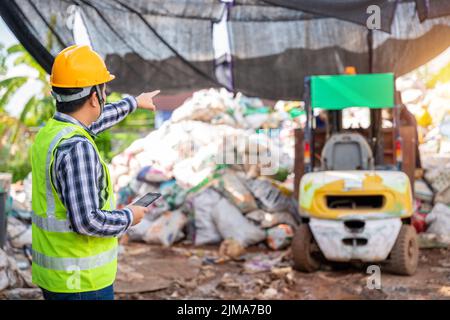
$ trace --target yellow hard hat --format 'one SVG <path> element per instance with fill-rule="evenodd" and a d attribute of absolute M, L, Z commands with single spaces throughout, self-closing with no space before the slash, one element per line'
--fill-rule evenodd
<path fill-rule="evenodd" d="M 62 50 L 56 57 L 52 69 L 50 80 L 52 86 L 64 88 L 80 88 L 92 86 L 108 82 L 114 79 L 116 77 L 110 74 L 103 59 L 87 45 L 73 45 Z"/>

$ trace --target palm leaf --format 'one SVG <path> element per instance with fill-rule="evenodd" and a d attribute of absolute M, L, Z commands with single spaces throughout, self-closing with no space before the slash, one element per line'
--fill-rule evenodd
<path fill-rule="evenodd" d="M 0 89 L 4 88 L 5 90 L 0 99 L 0 110 L 4 110 L 4 108 L 9 102 L 12 97 L 20 87 L 26 83 L 28 79 L 27 77 L 23 77 L 17 76 L 19 77 L 14 77 L 5 79 L 1 81 L 0 82 Z"/>
<path fill-rule="evenodd" d="M 30 115 L 31 110 L 35 109 L 36 104 L 37 106 L 38 101 L 36 97 L 37 96 L 32 96 L 27 102 L 24 107 L 20 115 L 19 119 L 21 122 L 25 122 L 26 118 Z"/>
<path fill-rule="evenodd" d="M 20 115 L 19 120 L 16 125 L 13 136 L 12 141 L 13 145 L 16 141 L 20 128 L 21 123 L 25 123 L 26 119 L 30 116 L 32 110 L 36 108 L 36 104 L 39 103 L 35 95 L 28 100 L 23 109 Z"/>
<path fill-rule="evenodd" d="M 11 46 L 7 49 L 7 53 L 10 55 L 15 53 L 22 52 L 26 51 L 23 46 L 19 43 Z"/>
<path fill-rule="evenodd" d="M 15 76 L 17 77 L 13 77 L 7 78 L 5 79 L 0 81 L 0 88 L 3 88 L 8 87 L 14 83 L 15 82 L 20 80 L 25 81 L 27 80 L 27 77 L 23 76 Z"/>

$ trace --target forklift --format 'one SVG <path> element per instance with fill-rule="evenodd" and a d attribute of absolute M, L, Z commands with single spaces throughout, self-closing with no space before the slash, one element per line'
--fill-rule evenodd
<path fill-rule="evenodd" d="M 324 264 L 345 264 L 356 262 L 380 265 L 383 270 L 402 275 L 412 275 L 416 272 L 419 254 L 417 235 L 411 223 L 413 212 L 413 186 L 416 144 L 413 127 L 401 127 L 399 119 L 399 103 L 395 97 L 394 75 L 390 73 L 377 74 L 351 74 L 310 76 L 305 79 L 305 101 L 306 123 L 304 129 L 296 129 L 295 177 L 301 223 L 296 231 L 291 245 L 295 269 L 305 272 L 314 272 Z M 370 122 L 368 127 L 343 128 L 343 111 L 348 108 L 369 108 Z M 318 126 L 318 119 L 314 115 L 314 108 L 326 112 L 327 120 L 325 126 Z M 392 116 L 392 127 L 382 128 L 382 109 Z"/>

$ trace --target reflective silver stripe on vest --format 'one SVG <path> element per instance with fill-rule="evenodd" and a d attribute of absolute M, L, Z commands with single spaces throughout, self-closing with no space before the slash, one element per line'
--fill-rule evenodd
<path fill-rule="evenodd" d="M 38 265 L 47 269 L 66 271 L 81 270 L 88 270 L 100 267 L 109 263 L 113 261 L 117 258 L 118 248 L 117 246 L 110 250 L 91 257 L 75 258 L 67 258 L 51 257 L 35 251 L 33 250 L 32 254 L 33 262 Z"/>
<path fill-rule="evenodd" d="M 110 210 L 114 210 L 115 209 L 114 206 L 113 196 L 111 195 L 109 195 L 109 198 Z"/>
<path fill-rule="evenodd" d="M 53 217 L 49 218 L 41 217 L 37 215 L 33 212 L 32 217 L 32 223 L 33 223 L 41 229 L 51 232 L 72 232 L 69 220 L 60 220 Z"/>
<path fill-rule="evenodd" d="M 46 163 L 46 189 L 47 211 L 47 215 L 50 219 L 55 217 L 55 201 L 52 189 L 51 180 L 50 170 L 50 166 L 54 148 L 61 138 L 77 129 L 73 127 L 65 127 L 54 137 L 50 144 L 49 148 L 47 152 Z"/>

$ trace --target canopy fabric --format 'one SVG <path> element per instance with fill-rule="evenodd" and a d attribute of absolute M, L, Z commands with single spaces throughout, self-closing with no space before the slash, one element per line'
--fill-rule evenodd
<path fill-rule="evenodd" d="M 321 0 L 323 1 L 309 0 L 298 1 L 292 0 L 263 0 L 268 4 L 285 7 L 328 17 L 334 17 L 339 19 L 356 23 L 365 26 L 368 19 L 367 8 L 373 5 L 379 6 L 381 17 L 381 21 L 380 29 L 389 33 L 395 11 L 396 1 L 388 0 Z"/>
<path fill-rule="evenodd" d="M 429 61 L 450 46 L 450 20 L 449 16 L 425 20 L 421 23 L 418 17 L 414 2 L 402 2 L 397 5 L 390 34 L 379 30 L 371 30 L 357 24 L 333 18 L 313 18 L 310 14 L 296 19 L 272 22 L 268 21 L 255 21 L 251 19 L 258 10 L 267 11 L 266 5 L 259 1 L 247 0 L 237 2 L 238 15 L 231 13 L 230 26 L 234 89 L 249 95 L 257 95 L 269 99 L 297 100 L 303 97 L 303 80 L 305 76 L 316 74 L 342 74 L 346 66 L 355 66 L 358 73 L 376 73 L 391 72 L 398 76 L 402 75 Z M 283 14 L 278 11 L 276 16 L 285 18 L 299 14 L 297 10 L 278 8 Z"/>
<path fill-rule="evenodd" d="M 211 87 L 223 86 L 224 79 L 231 79 L 232 89 L 249 95 L 270 99 L 294 100 L 302 98 L 304 77 L 313 74 L 339 74 L 349 65 L 356 67 L 358 73 L 391 72 L 398 76 L 410 71 L 425 63 L 450 46 L 450 9 L 447 1 L 437 0 L 396 1 L 392 0 L 236 0 L 230 5 L 217 0 L 11 0 L 2 3 L 0 14 L 19 40 L 45 69 L 50 72 L 53 57 L 63 48 L 74 43 L 73 28 L 74 13 L 78 11 L 83 19 L 93 48 L 103 56 L 116 79 L 111 84 L 111 89 L 121 92 L 135 94 L 144 90 L 160 89 L 168 95 Z M 215 55 L 213 39 L 213 23 L 219 22 L 226 13 L 228 19 L 227 26 L 230 39 L 231 59 L 221 64 Z M 368 30 L 364 22 L 367 15 L 363 9 L 369 4 L 380 5 L 383 30 Z"/>
<path fill-rule="evenodd" d="M 201 88 L 222 85 L 215 79 L 214 56 L 212 37 L 212 22 L 217 21 L 223 15 L 224 5 L 218 1 L 208 0 L 178 0 L 174 1 L 154 0 L 150 1 L 142 0 L 78 0 L 74 1 L 62 0 L 12 0 L 2 4 L 2 16 L 25 47 L 30 46 L 27 40 L 23 41 L 21 35 L 32 36 L 54 56 L 65 47 L 74 43 L 72 28 L 74 11 L 79 9 L 87 29 L 92 47 L 103 56 L 111 72 L 116 75 L 116 80 L 110 83 L 111 90 L 133 94 L 152 89 L 160 88 L 167 94 L 195 90 Z M 28 22 L 25 28 L 13 28 L 17 20 L 24 16 Z M 39 63 L 42 53 L 30 51 Z M 17 8 L 16 12 L 10 12 L 12 7 Z M 47 62 L 46 71 L 51 72 Z"/>
<path fill-rule="evenodd" d="M 0 13 L 5 22 L 21 43 L 33 56 L 40 65 L 50 74 L 54 56 L 65 47 L 74 43 L 73 33 L 67 28 L 64 20 L 60 19 L 61 13 L 65 14 L 71 3 L 64 1 L 53 1 L 43 0 L 25 1 L 3 1 L 0 7 Z"/>
<path fill-rule="evenodd" d="M 416 0 L 416 4 L 419 17 L 421 22 L 425 20 L 438 17 L 442 17 L 450 15 L 450 1 L 446 0 Z"/>
<path fill-rule="evenodd" d="M 161 88 L 165 94 L 214 86 L 221 86 L 215 77 L 214 58 L 214 51 L 212 39 L 212 21 L 218 21 L 223 13 L 224 7 L 220 2 L 207 0 L 147 1 L 138 0 L 126 1 L 108 0 L 104 1 L 84 1 L 82 16 L 89 31 L 90 38 L 93 48 L 103 56 L 112 73 L 116 75 L 116 80 L 111 83 L 111 89 L 136 94 L 145 90 Z"/>

